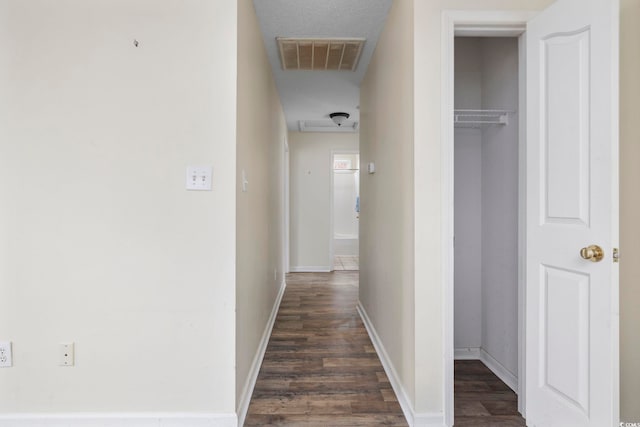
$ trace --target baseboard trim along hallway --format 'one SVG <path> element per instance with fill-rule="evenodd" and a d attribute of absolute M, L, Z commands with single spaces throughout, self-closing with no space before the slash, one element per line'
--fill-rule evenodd
<path fill-rule="evenodd" d="M 254 358 L 246 381 L 241 394 L 237 409 L 238 417 L 238 426 L 242 426 L 244 423 L 260 369 L 278 313 L 282 299 L 286 289 L 286 282 L 284 278 L 275 301 L 269 318 L 261 339 L 260 344 Z"/>
<path fill-rule="evenodd" d="M 67 413 L 52 414 L 4 414 L 0 416 L 0 427 L 237 427 L 237 417 L 235 413 L 230 414 L 206 413 L 199 414 L 185 413 Z"/>
<path fill-rule="evenodd" d="M 378 426 L 408 427 L 403 411 L 359 314 L 356 309 L 358 297 L 358 271 L 339 271 L 330 273 L 291 273 L 287 275 L 287 284 L 244 422 L 245 427 L 278 427 L 329 426 L 333 427 Z"/>
<path fill-rule="evenodd" d="M 388 354 L 366 312 L 360 301 L 357 303 L 357 310 L 364 324 L 370 338 L 396 395 L 409 426 L 414 427 L 445 427 L 443 414 L 416 413 L 413 408 L 406 392 L 402 386 L 398 375 L 390 360 Z"/>

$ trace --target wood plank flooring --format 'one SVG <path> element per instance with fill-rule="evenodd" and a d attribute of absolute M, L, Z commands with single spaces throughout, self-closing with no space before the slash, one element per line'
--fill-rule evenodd
<path fill-rule="evenodd" d="M 454 365 L 454 410 L 455 416 L 454 427 L 461 427 L 471 426 L 476 427 L 517 427 L 526 425 L 525 421 L 517 411 L 517 395 L 479 360 L 455 360 Z"/>
<path fill-rule="evenodd" d="M 294 273 L 287 275 L 287 286 L 248 410 L 244 426 L 407 426 L 403 413 L 356 309 L 358 290 L 358 273 L 351 271 L 338 271 L 331 273 Z"/>

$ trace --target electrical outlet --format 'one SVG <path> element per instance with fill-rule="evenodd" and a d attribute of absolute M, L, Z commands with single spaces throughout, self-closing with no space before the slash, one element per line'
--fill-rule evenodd
<path fill-rule="evenodd" d="M 72 342 L 70 343 L 60 343 L 59 348 L 59 366 L 74 366 L 74 343 Z"/>
<path fill-rule="evenodd" d="M 0 367 L 12 367 L 12 359 L 11 342 L 0 341 Z"/>

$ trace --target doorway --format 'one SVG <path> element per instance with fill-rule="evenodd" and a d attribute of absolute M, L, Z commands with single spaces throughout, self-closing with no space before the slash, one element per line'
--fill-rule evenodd
<path fill-rule="evenodd" d="M 331 205 L 332 225 L 331 242 L 333 264 L 332 269 L 337 270 L 355 271 L 359 270 L 359 158 L 359 152 L 348 151 L 350 152 L 332 152 L 332 196 Z"/>
<path fill-rule="evenodd" d="M 485 11 L 449 11 L 444 14 L 443 29 L 442 64 L 443 88 L 442 107 L 443 149 L 442 153 L 443 175 L 443 199 L 445 223 L 443 229 L 443 253 L 445 269 L 444 284 L 445 311 L 444 316 L 445 354 L 444 362 L 445 374 L 444 394 L 445 398 L 445 425 L 454 426 L 454 359 L 480 359 L 482 344 L 482 327 L 480 322 L 480 339 L 475 342 L 480 347 L 466 347 L 474 350 L 464 351 L 459 334 L 457 346 L 455 340 L 455 256 L 454 241 L 455 207 L 454 176 L 456 172 L 455 157 L 455 133 L 471 132 L 471 123 L 455 125 L 455 109 L 483 109 L 481 93 L 474 106 L 473 92 L 467 93 L 468 99 L 460 99 L 464 92 L 456 94 L 455 88 L 456 82 L 455 40 L 460 37 L 501 38 L 505 37 L 517 40 L 517 65 L 518 93 L 517 106 L 505 108 L 497 116 L 489 117 L 458 116 L 458 122 L 489 121 L 498 122 L 492 132 L 497 132 L 510 124 L 517 125 L 509 127 L 508 132 L 517 131 L 517 159 L 515 164 L 517 185 L 517 249 L 515 253 L 524 255 L 526 246 L 525 197 L 526 193 L 525 168 L 526 161 L 525 132 L 526 103 L 523 95 L 525 91 L 525 39 L 523 35 L 527 23 L 533 16 L 531 12 L 515 11 L 494 13 Z M 525 416 L 526 394 L 524 336 L 524 310 L 516 310 L 517 322 L 517 370 L 517 401 L 519 413 Z M 524 307 L 524 275 L 525 257 L 521 256 L 517 258 L 517 305 L 510 308 Z M 476 203 L 481 203 L 481 180 L 476 187 Z M 501 109 L 495 105 L 489 105 L 490 98 L 485 98 L 484 109 Z M 482 226 L 481 211 L 476 221 L 477 228 Z M 482 289 L 477 290 L 476 297 L 482 298 Z M 482 152 L 481 146 L 475 146 L 476 151 Z M 482 134 L 483 129 L 476 129 L 476 133 Z M 476 313 L 476 317 L 482 313 L 481 308 Z M 498 123 L 507 120 L 507 125 Z M 475 171 L 481 174 L 481 168 Z M 480 256 L 480 270 L 482 265 Z"/>
<path fill-rule="evenodd" d="M 454 92 L 454 291 L 455 425 L 471 425 L 475 422 L 501 423 L 508 422 L 512 425 L 525 425 L 517 406 L 519 349 L 518 342 L 518 302 L 519 140 L 519 66 L 518 39 L 514 37 L 455 37 Z"/>

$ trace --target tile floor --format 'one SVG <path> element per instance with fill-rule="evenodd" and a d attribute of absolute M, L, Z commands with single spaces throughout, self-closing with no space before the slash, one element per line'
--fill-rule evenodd
<path fill-rule="evenodd" d="M 334 270 L 339 271 L 359 271 L 359 257 L 357 256 L 335 255 L 334 260 Z"/>

